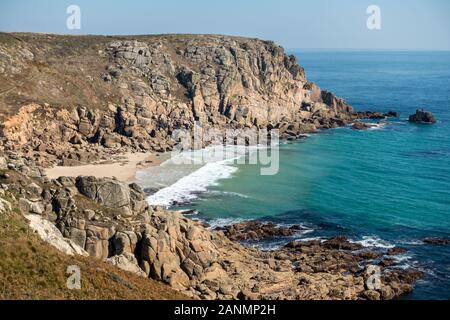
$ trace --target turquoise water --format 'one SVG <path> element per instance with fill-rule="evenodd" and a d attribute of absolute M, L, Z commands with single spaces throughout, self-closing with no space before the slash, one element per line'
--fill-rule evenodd
<path fill-rule="evenodd" d="M 420 240 L 427 237 L 450 237 L 450 52 L 321 52 L 307 51 L 296 54 L 309 79 L 344 98 L 358 110 L 388 111 L 395 110 L 402 114 L 400 119 L 391 121 L 381 129 L 360 132 L 345 128 L 321 132 L 301 142 L 281 145 L 280 154 L 280 172 L 274 176 L 261 176 L 257 165 L 240 165 L 231 178 L 222 180 L 190 204 L 189 208 L 199 210 L 199 217 L 214 223 L 218 219 L 245 219 L 256 218 L 290 224 L 299 223 L 310 229 L 303 237 L 315 237 L 346 234 L 356 240 L 365 240 L 377 245 L 398 245 L 410 249 L 403 264 L 417 266 L 426 272 L 426 278 L 418 283 L 416 290 L 408 299 L 450 299 L 450 247 L 440 247 L 421 244 Z M 419 107 L 424 107 L 435 114 L 440 122 L 433 126 L 409 124 L 406 119 Z"/>

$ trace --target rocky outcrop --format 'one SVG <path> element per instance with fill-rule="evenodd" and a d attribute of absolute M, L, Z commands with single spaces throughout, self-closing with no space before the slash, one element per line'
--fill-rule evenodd
<path fill-rule="evenodd" d="M 2 214 L 6 212 L 11 211 L 12 209 L 10 202 L 1 198 L 0 199 L 0 214 Z"/>
<path fill-rule="evenodd" d="M 389 300 L 411 292 L 415 281 L 424 275 L 416 270 L 402 270 L 395 267 L 395 263 L 392 263 L 388 266 L 383 266 L 384 258 L 388 253 L 383 251 L 372 251 L 363 247 L 359 244 L 350 242 L 346 237 L 338 237 L 323 241 L 291 242 L 286 246 L 287 254 L 292 254 L 292 252 L 300 253 L 304 256 L 298 265 L 299 271 L 316 273 L 325 272 L 329 273 L 342 272 L 346 274 L 359 274 L 363 279 L 363 287 L 358 294 L 359 298 L 371 300 Z M 372 289 L 370 277 L 378 260 L 381 268 L 379 287 Z M 338 288 L 337 292 L 342 292 L 342 288 Z"/>
<path fill-rule="evenodd" d="M 361 121 L 357 121 L 352 125 L 352 129 L 355 130 L 367 130 L 376 127 L 376 125 L 368 123 L 360 122 Z"/>
<path fill-rule="evenodd" d="M 26 218 L 29 220 L 31 229 L 38 233 L 41 238 L 59 250 L 69 255 L 79 255 L 88 256 L 88 253 L 81 247 L 74 242 L 69 239 L 63 237 L 60 231 L 56 228 L 54 224 L 38 215 L 26 215 Z"/>
<path fill-rule="evenodd" d="M 385 115 L 389 118 L 400 118 L 400 113 L 396 111 L 390 111 Z"/>
<path fill-rule="evenodd" d="M 280 227 L 270 222 L 266 223 L 259 221 L 245 221 L 240 223 L 216 228 L 216 231 L 223 231 L 226 237 L 233 241 L 260 240 L 276 237 L 285 237 L 292 236 L 300 230 L 300 226 L 293 226 L 289 228 L 285 227 Z"/>
<path fill-rule="evenodd" d="M 100 181 L 93 177 L 78 177 L 76 180 L 76 186 L 79 192 L 83 195 L 103 206 L 121 211 L 121 214 L 125 216 L 130 216 L 134 213 L 140 213 L 145 209 L 146 204 L 142 189 L 135 183 L 128 185 L 114 179 L 104 179 Z"/>
<path fill-rule="evenodd" d="M 409 119 L 410 122 L 428 124 L 435 124 L 437 121 L 433 114 L 430 112 L 423 109 L 417 109 L 416 113 L 415 114 L 410 116 Z"/>
<path fill-rule="evenodd" d="M 136 274 L 143 277 L 147 277 L 146 273 L 138 266 L 138 264 L 137 260 L 133 254 L 127 252 L 125 253 L 108 258 L 106 261 L 107 262 L 125 271 Z"/>
<path fill-rule="evenodd" d="M 400 113 L 395 111 L 390 111 L 386 113 L 376 112 L 368 111 L 364 111 L 362 112 L 357 112 L 356 115 L 358 119 L 363 119 L 380 120 L 388 118 L 398 118 L 400 117 Z"/>
<path fill-rule="evenodd" d="M 14 172 L 6 179 L 16 182 L 10 184 L 9 192 L 20 194 L 23 201 L 31 202 L 30 198 L 43 209 L 39 214 L 30 215 L 28 208 L 22 211 L 31 220 L 33 228 L 38 231 L 43 239 L 52 243 L 64 252 L 71 254 L 81 252 L 99 260 L 104 260 L 125 270 L 166 282 L 175 288 L 185 291 L 192 287 L 193 283 L 198 283 L 201 276 L 211 268 L 218 258 L 218 252 L 212 240 L 213 235 L 200 224 L 189 220 L 178 214 L 151 208 L 143 200 L 145 195 L 136 184 L 127 185 L 112 179 L 97 179 L 92 177 L 64 178 L 46 182 L 43 178 L 39 184 L 33 183 L 26 177 Z M 71 247 L 79 248 L 78 252 L 72 251 Z"/>
<path fill-rule="evenodd" d="M 422 241 L 426 244 L 433 245 L 450 245 L 450 239 L 448 238 L 427 238 Z"/>
<path fill-rule="evenodd" d="M 276 226 L 270 223 L 246 222 L 214 231 L 209 230 L 201 222 L 190 220 L 179 213 L 171 212 L 154 207 L 136 205 L 144 196 L 143 192 L 133 184 L 127 185 L 112 179 L 98 179 L 90 177 L 62 178 L 50 181 L 43 176 L 32 179 L 15 170 L 9 170 L 1 177 L 5 196 L 16 199 L 15 206 L 22 199 L 38 204 L 42 209 L 42 213 L 30 215 L 25 209 L 24 214 L 32 220 L 32 225 L 44 240 L 49 241 L 67 253 L 88 255 L 95 259 L 103 260 L 127 271 L 161 281 L 194 298 L 209 299 L 391 299 L 412 290 L 414 281 L 419 274 L 397 269 L 395 261 L 388 261 L 391 252 L 368 250 L 344 237 L 338 237 L 321 241 L 291 242 L 283 248 L 268 252 L 245 246 L 229 239 L 238 240 L 263 239 L 268 237 L 289 238 L 299 227 L 285 228 Z M 381 286 L 374 289 L 366 283 L 373 266 L 381 267 Z M 17 160 L 10 160 L 8 166 L 18 167 Z"/>

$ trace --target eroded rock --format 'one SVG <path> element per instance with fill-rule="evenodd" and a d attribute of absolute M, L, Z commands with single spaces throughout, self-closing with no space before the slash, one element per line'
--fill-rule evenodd
<path fill-rule="evenodd" d="M 233 241 L 256 240 L 260 240 L 268 238 L 277 237 L 287 237 L 293 235 L 298 232 L 298 228 L 294 227 L 290 228 L 280 227 L 271 222 L 266 223 L 258 221 L 245 221 L 243 222 L 223 227 L 219 227 L 215 230 L 222 231 L 228 238 Z"/>
<path fill-rule="evenodd" d="M 435 124 L 437 121 L 433 114 L 430 112 L 423 109 L 417 109 L 415 114 L 410 116 L 409 119 L 410 122 L 418 123 L 431 124 Z"/>

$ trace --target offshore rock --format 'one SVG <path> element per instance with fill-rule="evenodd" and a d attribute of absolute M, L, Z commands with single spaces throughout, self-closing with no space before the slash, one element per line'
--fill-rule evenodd
<path fill-rule="evenodd" d="M 260 240 L 275 237 L 287 237 L 295 234 L 298 230 L 297 228 L 293 228 L 279 227 L 273 223 L 270 222 L 266 223 L 258 221 L 246 221 L 223 227 L 216 228 L 217 231 L 223 231 L 228 238 L 233 241 L 256 240 Z"/>
<path fill-rule="evenodd" d="M 428 124 L 435 124 L 437 121 L 433 114 L 430 112 L 426 111 L 423 109 L 417 109 L 416 113 L 415 114 L 410 116 L 409 119 L 410 122 Z"/>

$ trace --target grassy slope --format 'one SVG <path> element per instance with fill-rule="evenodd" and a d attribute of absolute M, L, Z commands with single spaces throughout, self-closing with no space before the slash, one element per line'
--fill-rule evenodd
<path fill-rule="evenodd" d="M 118 269 L 105 263 L 84 257 L 73 257 L 65 255 L 41 240 L 28 226 L 23 216 L 18 211 L 0 215 L 0 299 L 138 299 L 142 300 L 155 299 L 161 300 L 166 299 L 186 299 L 186 297 L 163 284 L 149 279 L 142 278 Z M 66 270 L 69 265 L 78 265 L 81 270 L 81 290 L 70 290 L 66 288 L 67 275 Z"/>
<path fill-rule="evenodd" d="M 16 113 L 20 106 L 34 102 L 41 104 L 48 103 L 56 107 L 72 108 L 81 105 L 90 108 L 106 108 L 109 103 L 119 104 L 120 99 L 113 87 L 104 82 L 100 77 L 109 63 L 108 58 L 99 55 L 98 51 L 104 49 L 109 40 L 104 37 L 82 37 L 56 36 L 37 34 L 24 34 L 16 35 L 0 33 L 0 45 L 11 56 L 22 62 L 19 52 L 24 47 L 35 54 L 35 60 L 31 62 L 24 62 L 24 66 L 19 74 L 0 74 L 0 120 L 5 117 Z"/>

